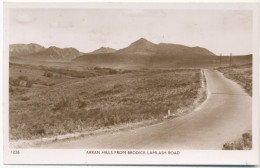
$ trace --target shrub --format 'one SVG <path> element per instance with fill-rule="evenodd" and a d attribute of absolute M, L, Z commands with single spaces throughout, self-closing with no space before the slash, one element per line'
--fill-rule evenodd
<path fill-rule="evenodd" d="M 70 111 L 73 107 L 73 102 L 74 104 L 73 99 L 75 98 L 71 97 L 62 97 L 60 101 L 54 105 L 53 111 L 54 110 L 55 111 L 62 110 L 66 110 L 70 109 Z"/>
<path fill-rule="evenodd" d="M 229 142 L 224 144 L 222 150 L 247 150 L 252 149 L 252 137 L 251 133 L 245 133 L 241 136 L 243 137 L 233 142 L 229 143 Z"/>
<path fill-rule="evenodd" d="M 53 73 L 46 71 L 44 72 L 44 76 L 49 77 L 53 77 Z"/>
<path fill-rule="evenodd" d="M 14 79 L 10 77 L 9 80 L 9 84 L 15 86 L 19 86 L 20 84 L 20 79 Z"/>
<path fill-rule="evenodd" d="M 13 93 L 14 91 L 14 90 L 10 85 L 9 89 L 9 93 Z"/>
<path fill-rule="evenodd" d="M 101 68 L 99 67 L 94 67 L 94 70 L 101 70 Z"/>
<path fill-rule="evenodd" d="M 124 87 L 123 86 L 122 84 L 118 84 L 118 83 L 114 85 L 113 88 L 113 89 L 117 89 L 120 90 Z"/>
<path fill-rule="evenodd" d="M 29 100 L 29 97 L 22 97 L 21 99 L 22 101 L 26 101 Z"/>
<path fill-rule="evenodd" d="M 28 81 L 28 77 L 26 76 L 22 75 L 17 78 L 24 81 Z"/>
<path fill-rule="evenodd" d="M 31 86 L 32 88 L 33 82 L 28 80 L 26 83 L 26 87 L 30 88 Z"/>
<path fill-rule="evenodd" d="M 77 101 L 78 105 L 78 108 L 82 108 L 86 106 L 86 103 L 83 101 L 78 97 Z"/>
<path fill-rule="evenodd" d="M 44 136 L 46 133 L 45 129 L 42 124 L 32 124 L 34 125 L 30 128 L 29 128 L 28 132 L 30 132 L 30 134 L 36 136 L 41 135 L 39 136 Z"/>
<path fill-rule="evenodd" d="M 110 69 L 109 72 L 110 75 L 116 74 L 118 72 L 116 70 L 112 69 Z"/>
<path fill-rule="evenodd" d="M 54 83 L 49 83 L 48 86 L 52 86 L 56 84 Z"/>

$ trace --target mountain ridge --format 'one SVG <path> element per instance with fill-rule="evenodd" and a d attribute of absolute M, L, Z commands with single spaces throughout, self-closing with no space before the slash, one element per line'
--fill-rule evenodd
<path fill-rule="evenodd" d="M 81 55 L 86 54 L 84 53 L 83 53 L 74 48 L 70 47 L 66 48 L 60 48 L 55 46 L 51 46 L 47 48 L 35 43 L 30 43 L 28 44 L 10 44 L 9 47 L 9 56 L 11 57 L 18 58 L 46 60 L 50 59 L 67 60 L 71 60 L 76 58 Z"/>
<path fill-rule="evenodd" d="M 198 65 L 211 63 L 215 59 L 216 55 L 207 49 L 198 46 L 194 47 L 190 47 L 178 44 L 164 43 L 154 44 L 156 43 L 151 42 L 144 38 L 140 38 L 124 48 L 120 49 L 113 53 L 106 53 L 94 54 L 88 53 L 77 58 L 71 61 L 85 64 L 98 65 L 109 66 L 114 65 L 112 66 L 123 65 L 143 65 L 147 66 L 152 65 L 158 65 L 162 66 L 166 64 L 170 64 L 180 66 L 178 65 L 183 65 L 188 66 L 193 63 Z"/>
<path fill-rule="evenodd" d="M 100 48 L 95 50 L 89 53 L 94 54 L 107 53 L 113 53 L 117 51 L 118 50 L 108 47 L 100 47 Z"/>

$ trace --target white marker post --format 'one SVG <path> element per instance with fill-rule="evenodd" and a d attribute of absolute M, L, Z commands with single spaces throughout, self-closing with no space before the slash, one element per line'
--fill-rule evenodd
<path fill-rule="evenodd" d="M 172 115 L 171 114 L 170 110 L 168 110 L 168 116 Z"/>

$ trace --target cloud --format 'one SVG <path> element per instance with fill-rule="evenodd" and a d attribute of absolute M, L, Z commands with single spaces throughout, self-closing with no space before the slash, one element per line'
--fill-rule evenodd
<path fill-rule="evenodd" d="M 36 19 L 36 18 L 29 15 L 30 14 L 23 13 L 21 13 L 17 15 L 15 19 L 16 19 L 17 22 L 21 24 L 26 24 L 31 23 L 37 20 Z"/>
<path fill-rule="evenodd" d="M 75 25 L 71 22 L 61 22 L 57 21 L 59 22 L 53 22 L 49 24 L 50 27 L 55 28 L 73 28 L 74 26 Z"/>

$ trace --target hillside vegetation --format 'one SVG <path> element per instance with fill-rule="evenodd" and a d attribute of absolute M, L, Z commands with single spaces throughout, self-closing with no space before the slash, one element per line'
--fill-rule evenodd
<path fill-rule="evenodd" d="M 77 71 L 66 71 L 61 75 L 52 68 L 47 68 L 17 65 L 18 64 L 10 64 L 10 140 L 23 139 L 31 139 L 77 132 L 96 130 L 114 125 L 121 124 L 132 123 L 152 119 L 163 119 L 167 114 L 168 110 L 175 114 L 184 112 L 189 107 L 193 105 L 194 101 L 198 96 L 198 91 L 200 87 L 200 69 L 195 69 L 187 70 L 181 69 L 157 70 L 146 70 L 124 71 L 108 69 L 96 68 L 84 71 L 78 73 L 86 74 L 91 73 L 97 75 L 71 75 L 77 73 Z M 31 81 L 31 86 L 26 86 L 28 81 Z M 13 80 L 19 80 L 15 85 Z"/>
<path fill-rule="evenodd" d="M 230 67 L 224 67 L 218 68 L 219 71 L 223 73 L 226 77 L 235 81 L 242 86 L 249 95 L 252 96 L 252 64 L 247 64 L 245 65 L 234 65 Z"/>
<path fill-rule="evenodd" d="M 242 137 L 232 142 L 225 143 L 223 146 L 222 150 L 251 150 L 252 148 L 252 134 L 251 132 L 247 132 L 245 133 L 241 136 Z"/>

